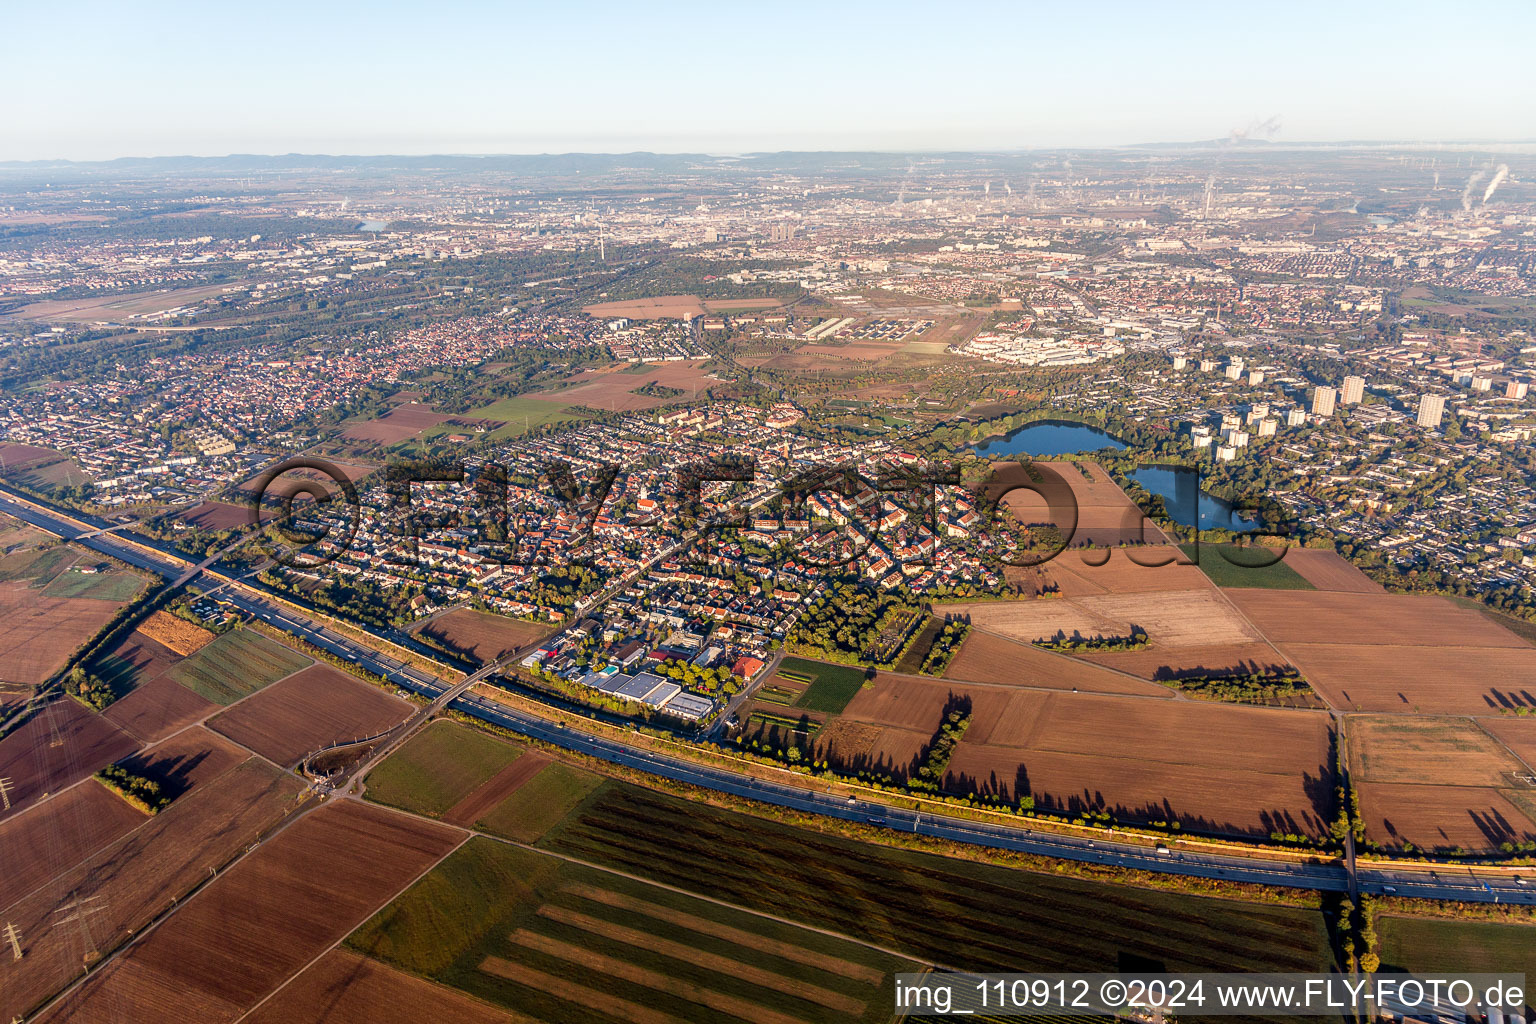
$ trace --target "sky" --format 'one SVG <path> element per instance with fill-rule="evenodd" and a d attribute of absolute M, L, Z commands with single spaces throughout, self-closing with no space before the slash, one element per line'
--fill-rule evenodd
<path fill-rule="evenodd" d="M 0 91 L 0 161 L 246 153 L 402 154 L 655 151 L 725 153 L 791 149 L 911 151 L 1088 147 L 1212 139 L 1240 130 L 1281 141 L 1536 139 L 1536 2 L 1503 0 L 1477 4 L 1164 2 L 864 3 L 496 3 L 473 0 L 220 3 L 142 2 L 11 3 L 5 12 L 6 72 Z"/>

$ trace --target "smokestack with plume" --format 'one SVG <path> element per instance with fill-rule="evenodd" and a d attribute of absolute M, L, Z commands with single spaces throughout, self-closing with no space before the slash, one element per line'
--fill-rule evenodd
<path fill-rule="evenodd" d="M 1509 176 L 1509 167 L 1505 164 L 1500 164 L 1486 189 L 1482 198 L 1482 204 L 1486 205 L 1497 189 Z"/>
<path fill-rule="evenodd" d="M 1487 176 L 1486 171 L 1478 171 L 1470 177 L 1465 185 L 1461 202 L 1464 211 L 1470 211 L 1475 187 Z"/>

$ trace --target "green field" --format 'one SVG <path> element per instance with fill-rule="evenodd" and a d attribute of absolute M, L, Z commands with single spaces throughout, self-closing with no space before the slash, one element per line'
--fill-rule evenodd
<path fill-rule="evenodd" d="M 861 668 L 828 664 L 800 658 L 786 657 L 781 664 L 781 671 L 812 679 L 811 683 L 801 695 L 795 706 L 808 710 L 835 714 L 840 713 L 860 690 L 866 681 L 865 671 Z"/>
<path fill-rule="evenodd" d="M 1376 922 L 1381 941 L 1380 957 L 1384 970 L 1402 969 L 1420 973 L 1440 971 L 1507 973 L 1526 973 L 1528 984 L 1536 977 L 1536 926 L 1482 922 L 1384 916 Z"/>
<path fill-rule="evenodd" d="M 122 603 L 131 600 L 145 587 L 144 581 L 132 574 L 120 572 L 105 572 L 93 574 L 84 574 L 71 571 L 66 571 L 55 577 L 44 590 L 44 596 L 60 598 L 89 598 Z"/>
<path fill-rule="evenodd" d="M 35 586 L 43 586 L 60 574 L 75 558 L 77 554 L 62 543 L 45 549 L 32 549 L 13 553 L 0 559 L 0 583 L 28 581 Z"/>
<path fill-rule="evenodd" d="M 528 430 L 551 423 L 567 422 L 576 423 L 589 418 L 580 412 L 569 412 L 570 405 L 561 401 L 520 396 L 501 400 L 465 413 L 464 417 L 505 421 L 505 426 L 489 433 L 485 437 L 498 440 L 520 436 Z M 442 423 L 427 430 L 422 436 L 429 441 L 447 433 L 463 432 L 464 428 Z"/>
<path fill-rule="evenodd" d="M 538 842 L 540 847 L 895 949 L 913 957 L 968 970 L 1107 971 L 1135 964 L 1149 970 L 1324 971 L 1334 965 L 1321 912 L 1110 885 L 865 844 L 705 806 L 617 783 L 602 790 Z"/>
<path fill-rule="evenodd" d="M 800 696 L 799 691 L 793 691 L 783 687 L 774 685 L 764 685 L 752 693 L 754 698 L 759 701 L 789 706 Z"/>
<path fill-rule="evenodd" d="M 311 659 L 250 630 L 236 629 L 219 637 L 190 657 L 166 670 L 167 677 L 206 699 L 218 704 L 227 705 L 256 692 L 270 684 L 311 664 Z"/>
<path fill-rule="evenodd" d="M 604 1024 L 616 1021 L 692 1021 L 749 1020 L 766 1024 L 816 1024 L 823 1021 L 873 1022 L 889 1020 L 895 972 L 918 966 L 862 945 L 485 838 L 473 838 L 348 938 L 348 946 L 400 968 L 445 983 L 517 1012 L 519 1020 Z"/>
<path fill-rule="evenodd" d="M 604 782 L 603 778 L 557 761 L 550 763 L 479 820 L 478 824 L 486 831 L 521 842 L 534 842 L 560 821 Z"/>
<path fill-rule="evenodd" d="M 1278 551 L 1260 547 L 1248 549 L 1233 545 L 1203 544 L 1199 545 L 1199 567 L 1211 581 L 1220 587 L 1281 589 L 1286 590 L 1316 590 L 1314 586 L 1282 561 L 1269 565 L 1262 564 L 1275 557 Z M 1180 545 L 1186 557 L 1194 558 L 1194 544 Z"/>
<path fill-rule="evenodd" d="M 450 809 L 471 792 L 517 758 L 521 749 L 487 734 L 447 720 L 438 720 L 414 736 L 373 770 L 366 778 L 366 795 L 368 799 L 416 813 L 435 817 Z"/>

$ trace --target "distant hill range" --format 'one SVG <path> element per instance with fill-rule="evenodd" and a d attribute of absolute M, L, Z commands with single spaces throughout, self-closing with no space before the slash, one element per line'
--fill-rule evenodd
<path fill-rule="evenodd" d="M 130 157 L 101 161 L 38 160 L 30 161 L 0 161 L 0 172 L 90 176 L 114 176 L 142 174 L 254 174 L 302 171 L 343 171 L 355 173 L 494 173 L 537 176 L 604 175 L 626 172 L 698 173 L 741 169 L 826 175 L 890 172 L 905 173 L 912 167 L 992 168 L 1022 173 L 1039 168 L 1041 158 L 1112 158 L 1118 153 L 1155 151 L 1171 153 L 1237 149 L 1248 155 L 1301 151 L 1336 152 L 1345 150 L 1414 149 L 1515 152 L 1536 147 L 1533 141 L 1475 141 L 1428 142 L 1356 141 L 1327 143 L 1281 142 L 1250 138 L 1224 138 L 1186 142 L 1143 143 L 1118 147 L 988 151 L 919 152 L 833 152 L 791 151 L 726 155 L 698 153 L 657 154 L 652 152 L 476 155 L 455 154 L 357 156 L 314 154 Z"/>

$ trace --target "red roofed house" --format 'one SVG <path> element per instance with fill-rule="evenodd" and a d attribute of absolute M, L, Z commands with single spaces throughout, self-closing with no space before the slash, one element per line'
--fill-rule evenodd
<path fill-rule="evenodd" d="M 732 674 L 749 680 L 764 667 L 764 662 L 757 658 L 749 656 L 741 656 L 732 667 Z"/>

